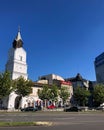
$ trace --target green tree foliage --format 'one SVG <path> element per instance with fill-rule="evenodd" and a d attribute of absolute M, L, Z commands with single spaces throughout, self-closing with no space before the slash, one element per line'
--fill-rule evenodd
<path fill-rule="evenodd" d="M 52 85 L 51 89 L 49 89 L 50 96 L 49 94 L 49 96 L 52 101 L 53 101 L 57 100 L 58 94 L 58 87 L 56 85 Z"/>
<path fill-rule="evenodd" d="M 43 100 L 45 99 L 49 100 L 53 100 L 53 101 L 57 100 L 58 94 L 58 90 L 57 86 L 53 85 L 52 86 L 52 87 L 47 86 L 49 85 L 44 85 L 46 86 L 43 86 L 43 89 L 38 91 L 39 98 Z"/>
<path fill-rule="evenodd" d="M 10 73 L 6 71 L 7 72 L 1 73 L 0 74 L 0 98 L 2 98 L 9 95 L 11 92 L 12 91 L 14 90 L 14 85 L 10 77 Z"/>
<path fill-rule="evenodd" d="M 88 103 L 88 99 L 90 95 L 90 92 L 84 88 L 80 87 L 77 87 L 74 91 L 74 96 L 73 94 L 74 98 L 75 102 L 76 100 L 77 105 L 82 106 L 86 106 Z"/>
<path fill-rule="evenodd" d="M 50 91 L 48 85 L 44 85 L 43 88 L 44 89 L 38 90 L 38 95 L 40 99 L 44 100 L 45 99 L 49 100 L 50 98 L 49 94 L 50 96 Z"/>
<path fill-rule="evenodd" d="M 15 80 L 16 88 L 16 93 L 21 96 L 25 96 L 30 94 L 32 91 L 33 82 L 30 80 L 26 80 L 22 77 L 19 77 L 19 78 Z"/>
<path fill-rule="evenodd" d="M 104 103 L 104 85 L 103 84 L 99 84 L 94 87 L 93 96 L 95 106 L 99 106 L 100 104 Z"/>
<path fill-rule="evenodd" d="M 39 98 L 43 100 L 44 101 L 44 105 L 46 108 L 47 104 L 46 102 L 49 101 L 53 101 L 51 102 L 56 101 L 57 101 L 58 94 L 58 90 L 57 86 L 53 85 L 50 87 L 47 85 L 43 86 L 43 89 L 39 90 L 38 89 L 38 94 Z"/>
<path fill-rule="evenodd" d="M 67 87 L 61 87 L 60 92 L 60 97 L 62 98 L 63 102 L 64 104 L 70 95 L 70 92 L 69 92 Z"/>

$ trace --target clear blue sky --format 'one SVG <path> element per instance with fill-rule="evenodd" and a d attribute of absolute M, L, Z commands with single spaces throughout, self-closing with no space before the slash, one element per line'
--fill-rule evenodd
<path fill-rule="evenodd" d="M 27 52 L 27 56 L 28 70 L 29 78 L 33 80 L 37 80 L 39 76 L 52 73 L 59 75 L 65 78 L 77 76 L 75 74 L 79 73 L 85 78 L 91 80 L 96 80 L 95 76 L 94 63 L 95 57 L 104 51 L 104 0 L 0 0 L 0 72 L 5 70 L 5 65 L 7 61 L 8 51 L 12 46 L 12 42 L 17 34 L 19 24 L 21 28 L 21 35 L 24 43 L 24 47 Z"/>

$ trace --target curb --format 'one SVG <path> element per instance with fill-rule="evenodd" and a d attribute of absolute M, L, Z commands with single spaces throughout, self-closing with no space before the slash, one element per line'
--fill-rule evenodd
<path fill-rule="evenodd" d="M 34 121 L 35 125 L 40 126 L 50 126 L 54 123 L 50 122 L 46 122 L 38 121 L 39 122 L 35 122 Z"/>

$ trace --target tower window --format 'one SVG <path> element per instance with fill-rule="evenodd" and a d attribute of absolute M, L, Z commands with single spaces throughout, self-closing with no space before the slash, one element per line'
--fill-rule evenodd
<path fill-rule="evenodd" d="M 20 56 L 20 61 L 22 61 L 22 56 Z"/>

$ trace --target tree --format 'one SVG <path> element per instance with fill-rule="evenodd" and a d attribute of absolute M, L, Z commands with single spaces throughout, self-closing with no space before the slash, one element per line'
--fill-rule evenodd
<path fill-rule="evenodd" d="M 75 102 L 76 100 L 77 105 L 84 106 L 86 106 L 88 103 L 88 99 L 90 95 L 90 92 L 84 88 L 80 87 L 76 87 L 78 88 L 75 88 L 73 97 L 74 97 Z"/>
<path fill-rule="evenodd" d="M 44 100 L 45 99 L 49 100 L 50 99 L 49 94 L 50 94 L 48 85 L 44 85 L 43 88 L 44 89 L 38 90 L 38 95 L 40 99 Z"/>
<path fill-rule="evenodd" d="M 32 91 L 33 82 L 30 80 L 25 80 L 22 76 L 20 77 L 15 80 L 14 79 L 15 88 L 15 92 L 19 95 L 18 98 L 18 106 L 15 107 L 19 108 L 20 106 L 20 104 L 22 97 L 29 95 Z"/>
<path fill-rule="evenodd" d="M 58 90 L 57 86 L 53 85 L 51 86 L 53 87 L 48 87 L 48 85 L 43 86 L 43 89 L 42 90 L 38 90 L 38 95 L 40 99 L 45 100 L 43 99 L 52 100 L 54 101 L 56 98 L 57 100 L 58 94 Z"/>
<path fill-rule="evenodd" d="M 103 84 L 99 84 L 94 87 L 93 96 L 94 104 L 95 106 L 99 106 L 100 104 L 104 103 L 104 85 Z"/>
<path fill-rule="evenodd" d="M 58 90 L 57 86 L 53 85 L 50 87 L 47 85 L 43 86 L 43 89 L 42 90 L 38 90 L 38 94 L 39 98 L 43 100 L 45 104 L 45 108 L 47 105 L 47 103 L 45 102 L 49 101 L 53 101 L 51 102 L 56 101 L 57 101 L 58 94 Z"/>
<path fill-rule="evenodd" d="M 56 85 L 52 85 L 52 86 L 49 90 L 49 96 L 50 100 L 55 101 L 57 101 L 58 95 L 58 87 Z"/>
<path fill-rule="evenodd" d="M 67 87 L 61 87 L 60 92 L 60 96 L 62 99 L 63 101 L 63 105 L 69 97 L 70 96 L 70 92 L 69 92 Z"/>
<path fill-rule="evenodd" d="M 44 85 L 43 87 L 44 88 L 40 90 L 39 88 L 38 93 L 38 95 L 41 100 L 43 100 L 44 104 L 44 108 L 45 107 L 47 106 L 47 102 L 50 98 L 50 91 L 48 85 Z"/>
<path fill-rule="evenodd" d="M 23 96 L 29 95 L 32 91 L 33 82 L 30 80 L 26 80 L 22 77 L 19 77 L 19 78 L 15 80 L 16 88 L 16 93 L 19 95 L 25 97 Z"/>
<path fill-rule="evenodd" d="M 10 77 L 10 73 L 6 71 L 7 72 L 1 73 L 0 74 L 0 99 L 1 99 L 6 96 L 7 96 L 13 91 L 15 87 L 14 88 L 14 84 Z"/>

